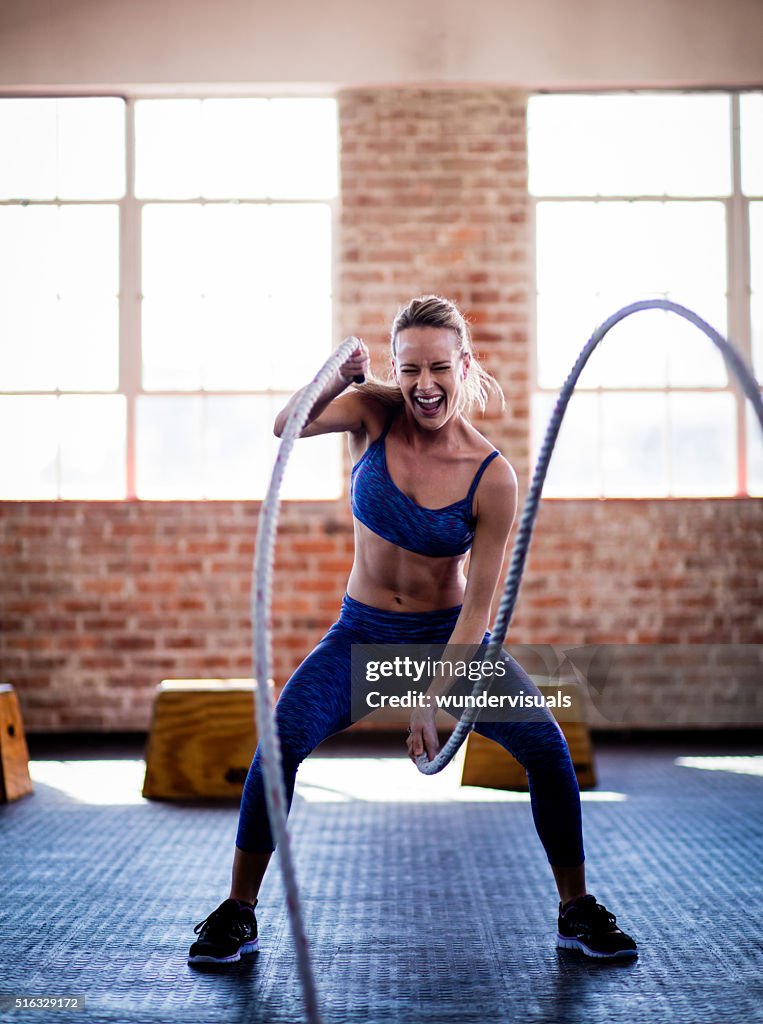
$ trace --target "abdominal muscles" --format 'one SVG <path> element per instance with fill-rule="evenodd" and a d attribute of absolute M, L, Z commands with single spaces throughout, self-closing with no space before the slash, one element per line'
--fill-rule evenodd
<path fill-rule="evenodd" d="M 380 537 L 354 518 L 355 548 L 355 560 L 347 584 L 347 591 L 350 596 L 363 603 L 388 610 L 411 611 L 427 611 L 453 607 L 462 603 L 466 579 L 463 572 L 467 554 L 443 557 L 433 557 L 406 550 Z"/>

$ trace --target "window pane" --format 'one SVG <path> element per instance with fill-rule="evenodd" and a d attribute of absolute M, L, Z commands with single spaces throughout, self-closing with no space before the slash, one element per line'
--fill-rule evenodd
<path fill-rule="evenodd" d="M 54 298 L 57 293 L 60 264 L 58 257 L 58 206 L 1 206 L 0 214 L 0 304 L 12 297 L 34 299 L 41 297 Z"/>
<path fill-rule="evenodd" d="M 661 316 L 666 323 L 670 322 L 669 330 L 664 333 L 668 356 L 668 380 L 672 387 L 724 387 L 728 381 L 728 374 L 724 360 L 718 348 L 699 328 L 674 314 L 662 313 L 653 316 Z M 683 303 L 701 314 L 704 319 L 724 337 L 728 334 L 726 301 L 719 296 L 708 296 L 704 302 L 695 301 Z M 651 313 L 641 314 L 651 318 Z"/>
<path fill-rule="evenodd" d="M 34 391 L 55 390 L 58 383 L 58 303 L 55 296 L 40 297 L 33 300 L 22 295 L 18 296 L 4 296 L 0 304 L 0 387 L 5 391 Z"/>
<path fill-rule="evenodd" d="M 124 396 L 5 396 L 0 399 L 0 429 L 4 437 L 13 437 L 13 443 L 0 447 L 0 498 L 53 499 L 60 497 L 71 499 L 117 499 L 125 497 L 126 423 Z"/>
<path fill-rule="evenodd" d="M 281 219 L 268 206 L 186 204 L 180 205 L 148 204 L 143 210 L 142 289 L 144 296 L 159 297 L 171 293 L 196 296 L 219 293 L 227 296 L 239 292 L 264 296 L 268 290 L 276 231 Z M 310 223 L 303 217 L 306 245 L 311 244 Z"/>
<path fill-rule="evenodd" d="M 539 384 L 558 388 L 593 329 L 624 305 L 643 298 L 667 298 L 690 307 L 725 334 L 726 312 L 725 212 L 721 203 L 678 203 L 645 201 L 636 203 L 605 202 L 597 203 L 539 202 L 536 209 L 537 252 Z M 696 329 L 672 313 L 641 312 L 615 326 L 590 361 L 580 380 L 581 386 L 723 386 L 727 378 L 722 359 Z"/>
<path fill-rule="evenodd" d="M 740 98 L 741 132 L 741 149 L 742 191 L 748 195 L 763 196 L 763 92 L 743 94 Z"/>
<path fill-rule="evenodd" d="M 750 495 L 757 496 L 763 496 L 763 432 L 756 414 L 748 399 L 745 402 L 747 420 L 746 424 L 748 472 L 748 490 Z"/>
<path fill-rule="evenodd" d="M 67 499 L 120 499 L 125 497 L 126 433 L 126 408 L 124 396 L 64 396 L 60 398 L 61 472 L 61 497 Z"/>
<path fill-rule="evenodd" d="M 273 424 L 277 410 L 274 399 L 269 395 L 259 396 L 231 396 L 223 398 L 211 396 L 207 399 L 203 490 L 205 497 L 262 499 L 265 495 L 279 441 L 273 434 Z"/>
<path fill-rule="evenodd" d="M 63 206 L 0 206 L 0 293 L 3 297 L 25 295 L 29 297 L 65 295 L 112 297 L 118 295 L 119 253 L 119 211 L 116 205 L 72 205 Z"/>
<path fill-rule="evenodd" d="M 83 390 L 115 390 L 118 385 L 118 300 L 57 300 L 53 297 L 37 299 L 32 306 L 25 299 L 9 298 L 0 305 L 0 387 L 6 391 Z"/>
<path fill-rule="evenodd" d="M 119 312 L 117 298 L 103 299 L 94 297 L 90 300 L 80 297 L 73 299 L 62 298 L 58 304 L 58 373 L 57 382 L 59 390 L 86 390 L 101 391 L 116 390 L 119 385 Z"/>
<path fill-rule="evenodd" d="M 118 386 L 118 207 L 76 205 L 61 207 L 0 207 L 0 386 L 5 390 L 85 389 L 112 390 Z"/>
<path fill-rule="evenodd" d="M 151 204 L 144 207 L 142 219 L 142 294 L 148 297 L 157 297 L 169 293 L 199 296 L 203 290 L 203 274 L 202 257 L 203 245 L 201 217 L 203 208 L 199 205 L 169 205 Z"/>
<path fill-rule="evenodd" d="M 584 393 L 574 393 L 567 407 L 552 455 L 542 493 L 546 497 L 560 496 L 569 497 L 594 497 L 600 494 L 598 455 L 600 446 L 598 396 Z M 559 395 L 544 393 L 533 396 L 532 418 L 533 432 L 533 473 L 537 462 L 537 457 Z"/>
<path fill-rule="evenodd" d="M 144 298 L 142 305 L 142 379 L 144 390 L 198 390 L 202 383 L 202 344 L 205 300 L 198 296 L 169 296 L 164 299 Z"/>
<path fill-rule="evenodd" d="M 341 458 L 342 438 L 336 434 L 325 434 L 313 437 L 300 439 L 295 443 L 285 474 L 281 491 L 282 498 L 293 500 L 336 500 L 342 493 Z"/>
<path fill-rule="evenodd" d="M 243 296 L 236 296 L 228 300 L 217 297 L 206 298 L 203 302 L 203 318 L 202 379 L 204 388 L 210 390 L 255 390 L 269 388 L 267 351 L 268 301 L 254 302 Z"/>
<path fill-rule="evenodd" d="M 56 288 L 61 296 L 95 296 L 99 298 L 116 297 L 119 291 L 119 208 L 114 204 L 96 206 L 78 205 L 66 205 L 58 208 L 57 239 Z"/>
<path fill-rule="evenodd" d="M 279 206 L 195 205 L 150 204 L 144 209 L 143 261 L 143 384 L 146 389 L 181 389 L 238 390 L 288 386 L 301 376 L 312 375 L 331 350 L 331 218 L 326 204 L 297 204 Z"/>
<path fill-rule="evenodd" d="M 602 436 L 601 463 L 604 494 L 615 497 L 668 496 L 667 441 L 667 394 L 642 393 L 638 394 L 602 394 L 601 423 Z"/>
<path fill-rule="evenodd" d="M 58 126 L 58 179 L 57 196 L 68 199 L 99 199 L 118 198 L 125 193 L 125 103 L 121 98 L 70 98 L 57 100 Z"/>
<path fill-rule="evenodd" d="M 203 397 L 177 397 L 139 396 L 137 400 L 136 421 L 136 492 L 140 499 L 199 499 L 203 497 Z"/>
<path fill-rule="evenodd" d="M 56 136 L 56 99 L 0 99 L 0 100 L 0 199 L 51 199 L 55 197 L 57 157 Z"/>
<path fill-rule="evenodd" d="M 763 381 L 763 202 L 751 202 L 750 207 L 750 265 L 751 299 L 752 352 L 754 371 L 759 381 Z"/>
<path fill-rule="evenodd" d="M 602 319 L 599 302 L 589 295 L 574 294 L 556 297 L 555 301 L 542 296 L 538 296 L 537 315 L 537 349 L 538 383 L 543 388 L 561 388 L 582 349 Z M 588 362 L 578 381 L 578 386 L 582 388 L 597 386 L 600 378 L 600 368 L 597 363 L 601 355 L 601 345 Z"/>
<path fill-rule="evenodd" d="M 269 136 L 268 99 L 221 99 L 202 101 L 201 126 L 204 160 L 202 176 L 201 195 L 212 198 L 236 197 L 245 198 L 264 197 L 267 193 L 269 173 L 269 152 L 274 141 Z"/>
<path fill-rule="evenodd" d="M 138 453 L 138 496 L 146 499 L 263 498 L 266 493 L 279 443 L 272 431 L 275 415 L 285 402 L 285 396 L 139 397 L 137 423 Z M 281 497 L 293 499 L 335 499 L 342 493 L 340 442 L 334 434 L 301 440 L 294 446 L 283 483 Z"/>
<path fill-rule="evenodd" d="M 535 195 L 641 195 L 708 196 L 729 194 L 731 187 L 730 154 L 730 103 L 728 95 L 680 95 L 665 93 L 645 95 L 576 95 L 531 97 L 528 107 L 528 129 L 530 192 Z"/>
<path fill-rule="evenodd" d="M 191 198 L 200 196 L 202 188 L 203 146 L 201 134 L 201 101 L 192 99 L 174 100 L 149 100 L 135 102 L 135 138 L 136 152 L 135 175 L 135 192 L 138 197 Z"/>
<path fill-rule="evenodd" d="M 248 296 L 264 296 L 267 291 L 266 277 L 271 259 L 271 244 L 273 212 L 267 205 L 212 204 L 203 207 L 201 220 L 200 259 L 202 277 L 201 290 L 206 295 L 214 294 L 228 296 L 237 293 Z"/>
<path fill-rule="evenodd" d="M 267 370 L 267 378 L 274 389 L 293 390 L 297 381 L 309 381 L 332 352 L 332 308 L 329 296 L 304 294 L 299 302 L 295 304 L 293 293 L 277 293 L 268 301 L 268 318 L 258 322 L 257 350 L 260 361 Z"/>
<path fill-rule="evenodd" d="M 671 493 L 676 496 L 731 495 L 736 494 L 737 441 L 736 418 L 736 402 L 732 394 L 673 394 L 669 395 L 670 431 Z"/>
<path fill-rule="evenodd" d="M 276 99 L 147 100 L 136 103 L 136 195 L 148 198 L 329 198 L 337 194 L 337 124 L 335 100 L 317 99 Z"/>
<path fill-rule="evenodd" d="M 331 291 L 331 209 L 325 204 L 295 204 L 272 205 L 267 235 L 264 240 L 267 255 L 266 272 L 267 292 L 282 294 L 286 289 L 295 304 L 306 291 L 310 295 L 329 295 Z"/>
<path fill-rule="evenodd" d="M 57 498 L 58 420 L 57 399 L 52 396 L 0 396 L 0 434 L 6 441 L 0 447 L 0 499 L 53 499 Z M 12 444 L 6 443 L 9 438 L 14 439 Z"/>
<path fill-rule="evenodd" d="M 117 198 L 124 194 L 125 157 L 124 138 L 124 101 L 118 98 L 95 97 L 57 99 L 0 99 L 0 151 L 4 155 L 0 165 L 0 199 L 52 199 L 56 197 L 88 199 Z"/>
<path fill-rule="evenodd" d="M 619 322 L 607 334 L 591 360 L 597 364 L 595 378 L 600 385 L 611 387 L 664 387 L 667 382 L 667 370 L 669 339 L 674 328 L 671 314 L 650 311 L 640 311 Z M 623 304 L 621 296 L 616 302 L 609 302 L 608 314 L 599 298 L 599 320 L 603 320 Z"/>
<path fill-rule="evenodd" d="M 270 170 L 269 196 L 276 197 L 330 198 L 338 192 L 338 137 L 336 103 L 333 99 L 276 99 L 270 101 L 270 154 L 273 160 Z"/>

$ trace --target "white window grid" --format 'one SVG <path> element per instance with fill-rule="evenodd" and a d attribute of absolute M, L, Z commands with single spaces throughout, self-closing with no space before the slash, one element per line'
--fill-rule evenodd
<path fill-rule="evenodd" d="M 256 395 L 287 399 L 291 392 L 263 388 L 258 390 L 210 389 L 183 390 L 161 389 L 146 390 L 142 387 L 141 284 L 141 227 L 143 206 L 159 202 L 164 205 L 227 204 L 232 200 L 197 197 L 177 199 L 155 196 L 138 198 L 135 194 L 135 106 L 138 101 L 157 99 L 228 99 L 247 98 L 270 99 L 277 97 L 272 94 L 241 92 L 185 92 L 178 94 L 152 92 L 124 94 L 111 91 L 58 91 L 54 92 L 0 92 L 0 98 L 28 99 L 53 99 L 102 97 L 122 99 L 125 104 L 125 193 L 121 198 L 98 199 L 68 199 L 0 200 L 0 205 L 38 205 L 42 206 L 103 205 L 117 206 L 119 210 L 119 380 L 115 391 L 66 390 L 60 389 L 13 391 L 28 396 L 83 396 L 117 394 L 126 398 L 126 484 L 124 501 L 137 500 L 137 458 L 136 411 L 139 397 L 190 397 L 196 395 L 227 398 Z M 235 198 L 236 203 L 262 205 L 312 202 L 325 204 L 330 210 L 332 240 L 337 238 L 340 212 L 338 196 L 317 200 L 313 197 L 292 196 L 288 198 Z M 334 298 L 337 293 L 337 261 L 332 259 L 331 276 L 332 337 L 336 337 L 338 317 Z M 57 494 L 61 492 L 60 457 L 57 463 Z M 335 98 L 329 94 L 310 91 L 310 98 Z"/>
<path fill-rule="evenodd" d="M 762 200 L 744 195 L 742 190 L 740 91 L 723 90 L 721 94 L 729 97 L 731 105 L 729 144 L 731 157 L 732 187 L 729 196 L 707 195 L 678 196 L 668 195 L 609 195 L 605 196 L 573 195 L 558 196 L 530 195 L 531 253 L 533 268 L 537 266 L 536 210 L 539 203 L 588 203 L 592 204 L 653 202 L 660 201 L 699 203 L 705 201 L 723 204 L 725 211 L 727 268 L 727 311 L 728 337 L 743 357 L 748 367 L 752 367 L 751 277 L 749 216 L 751 204 Z M 712 393 L 731 393 L 735 401 L 737 446 L 737 493 L 733 497 L 749 497 L 748 478 L 746 398 L 735 377 L 729 372 L 727 385 L 714 387 L 661 387 L 635 386 L 631 388 L 620 386 L 576 386 L 576 393 L 596 394 L 641 393 L 667 394 L 674 391 L 683 394 Z M 535 288 L 536 300 L 530 304 L 531 336 L 535 341 L 531 348 L 531 377 L 535 394 L 556 395 L 559 389 L 539 385 L 537 338 L 537 288 Z M 589 496 L 569 496 L 553 495 L 546 500 L 597 500 L 607 495 Z M 650 500 L 682 500 L 670 494 L 666 498 L 650 496 Z M 580 338 L 580 350 L 588 339 Z M 591 333 L 599 325 L 591 324 Z M 634 294 L 634 300 L 643 297 Z"/>

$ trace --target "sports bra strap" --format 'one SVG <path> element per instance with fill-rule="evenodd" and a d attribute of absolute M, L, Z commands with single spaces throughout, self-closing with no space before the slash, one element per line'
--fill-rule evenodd
<path fill-rule="evenodd" d="M 397 411 L 397 407 L 391 407 L 390 411 L 388 412 L 386 422 L 379 440 L 383 440 L 386 436 L 390 428 Z"/>
<path fill-rule="evenodd" d="M 482 476 L 486 468 L 493 459 L 501 453 L 496 449 L 487 456 L 478 469 L 472 483 L 467 496 L 467 500 L 471 503 L 475 492 Z"/>

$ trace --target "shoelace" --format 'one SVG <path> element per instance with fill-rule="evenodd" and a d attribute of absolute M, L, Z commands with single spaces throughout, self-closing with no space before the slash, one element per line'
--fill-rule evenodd
<path fill-rule="evenodd" d="M 209 916 L 194 927 L 194 933 L 198 934 L 203 927 L 209 923 L 210 929 L 216 925 L 222 925 L 224 919 L 226 920 L 231 916 L 229 912 L 218 907 L 215 911 L 212 912 Z M 235 922 L 235 926 L 242 927 L 240 920 Z"/>
<path fill-rule="evenodd" d="M 602 930 L 610 930 L 614 928 L 616 924 L 616 916 L 607 910 L 605 906 L 599 903 L 595 903 L 587 907 L 579 908 L 581 912 L 582 917 L 593 925 L 602 928 Z"/>
<path fill-rule="evenodd" d="M 228 917 L 229 915 L 219 909 L 219 908 L 214 911 L 205 919 L 194 927 L 194 933 L 197 935 L 204 926 L 209 925 L 210 930 L 216 925 L 223 925 L 223 919 Z"/>
<path fill-rule="evenodd" d="M 217 917 L 219 917 L 218 911 L 214 911 L 205 919 L 199 923 L 194 927 L 194 933 L 198 934 L 203 927 L 208 924 L 212 925 Z"/>

